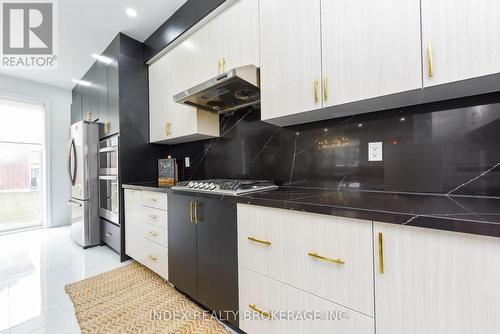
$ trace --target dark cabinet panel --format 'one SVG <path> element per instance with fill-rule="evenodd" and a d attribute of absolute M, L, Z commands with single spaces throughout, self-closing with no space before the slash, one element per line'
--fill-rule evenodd
<path fill-rule="evenodd" d="M 82 120 L 83 119 L 82 110 L 82 105 L 81 90 L 79 86 L 77 86 L 73 88 L 72 93 L 71 116 L 71 124 L 75 123 Z"/>
<path fill-rule="evenodd" d="M 238 278 L 236 204 L 228 202 L 201 196 L 178 194 L 168 195 L 169 261 L 169 280 L 179 289 L 209 309 L 218 312 L 238 310 Z M 237 318 L 227 320 L 237 325 Z M 224 312 L 222 316 L 230 316 Z"/>
<path fill-rule="evenodd" d="M 82 110 L 82 119 L 84 120 L 88 120 L 90 119 L 88 118 L 92 116 L 91 105 L 91 87 L 89 86 L 81 86 L 81 90 Z M 83 80 L 89 80 L 85 76 Z"/>
<path fill-rule="evenodd" d="M 119 132 L 120 123 L 119 125 L 120 119 L 119 115 L 120 111 L 119 103 L 120 105 L 119 82 L 119 74 L 118 59 L 114 59 L 107 67 L 107 120 L 109 128 L 109 133 L 106 135 L 113 135 Z"/>
<path fill-rule="evenodd" d="M 216 312 L 231 311 L 237 312 L 238 308 L 238 281 L 237 234 L 237 226 L 236 205 L 216 199 L 206 199 L 200 198 L 195 201 L 198 205 L 196 216 L 200 219 L 197 225 L 197 259 L 198 293 L 197 300 L 203 305 Z M 227 319 L 237 326 L 237 318 Z M 230 316 L 229 313 L 220 313 L 225 316 Z"/>
<path fill-rule="evenodd" d="M 190 222 L 190 204 L 192 200 L 189 196 L 173 195 L 168 197 L 168 204 L 169 208 L 168 215 L 168 225 L 169 233 L 168 237 L 169 255 L 169 280 L 180 290 L 193 298 L 197 296 L 196 232 L 196 224 Z"/>

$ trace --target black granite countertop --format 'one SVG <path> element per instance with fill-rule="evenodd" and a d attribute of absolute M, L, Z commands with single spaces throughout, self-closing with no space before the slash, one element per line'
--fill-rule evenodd
<path fill-rule="evenodd" d="M 281 187 L 276 190 L 235 197 L 226 196 L 206 195 L 212 197 L 217 196 L 222 200 L 236 201 L 240 203 L 330 215 L 412 226 L 459 232 L 482 235 L 500 237 L 500 198 L 467 196 L 453 196 L 426 194 L 397 193 L 376 191 L 342 190 L 315 188 L 287 187 Z M 169 188 L 159 188 L 156 184 L 146 183 L 123 185 L 123 188 L 128 188 L 155 191 L 167 192 L 174 191 Z M 197 197 L 204 195 L 196 192 Z"/>

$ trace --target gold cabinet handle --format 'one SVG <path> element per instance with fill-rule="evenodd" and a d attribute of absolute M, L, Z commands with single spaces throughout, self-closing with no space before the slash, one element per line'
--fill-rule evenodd
<path fill-rule="evenodd" d="M 104 122 L 104 130 L 103 128 L 104 134 L 108 134 L 110 130 L 110 123 L 111 122 L 108 121 Z"/>
<path fill-rule="evenodd" d="M 269 246 L 270 246 L 273 244 L 269 241 L 261 240 L 251 236 L 247 238 L 249 239 L 248 240 L 262 244 Z"/>
<path fill-rule="evenodd" d="M 194 202 L 193 206 L 194 208 L 194 222 L 197 223 L 201 222 L 202 218 L 198 216 L 198 208 L 201 207 L 201 204 L 197 202 Z"/>
<path fill-rule="evenodd" d="M 192 201 L 190 201 L 189 213 L 190 219 L 190 223 L 193 223 L 193 206 L 194 202 Z"/>
<path fill-rule="evenodd" d="M 318 88 L 319 84 L 318 80 L 314 80 L 314 99 L 315 103 L 319 103 L 319 97 Z"/>
<path fill-rule="evenodd" d="M 156 202 L 158 200 L 154 198 L 150 198 L 149 200 L 153 202 Z"/>
<path fill-rule="evenodd" d="M 153 231 L 151 231 L 148 233 L 154 237 L 157 237 L 158 235 L 159 234 Z"/>
<path fill-rule="evenodd" d="M 225 58 L 222 58 L 222 73 L 226 72 L 225 71 L 225 66 L 226 62 Z"/>
<path fill-rule="evenodd" d="M 166 122 L 165 125 L 165 132 L 166 136 L 168 136 L 172 135 L 172 129 L 171 131 L 172 125 L 170 122 Z"/>
<path fill-rule="evenodd" d="M 323 92 L 324 94 L 324 101 L 327 101 L 328 99 L 328 78 L 326 75 L 324 78 Z"/>
<path fill-rule="evenodd" d="M 157 259 L 157 256 L 151 255 L 148 256 L 151 260 L 156 261 L 157 261 L 158 257 Z"/>
<path fill-rule="evenodd" d="M 156 219 L 159 217 L 155 215 L 150 215 L 148 216 L 152 219 Z"/>
<path fill-rule="evenodd" d="M 222 72 L 222 59 L 219 59 L 218 62 L 218 74 L 221 74 Z"/>
<path fill-rule="evenodd" d="M 383 244 L 383 233 L 378 233 L 379 251 L 379 270 L 380 274 L 384 274 L 384 263 Z"/>
<path fill-rule="evenodd" d="M 112 233 L 108 232 L 107 231 L 106 236 L 111 237 L 112 235 Z"/>
<path fill-rule="evenodd" d="M 331 262 L 337 264 L 342 265 L 346 264 L 344 263 L 346 262 L 341 259 L 334 259 L 322 256 L 314 252 L 309 252 L 308 255 L 314 258 L 319 259 L 325 261 Z"/>
<path fill-rule="evenodd" d="M 260 314 L 266 318 L 271 318 L 271 316 L 270 312 L 268 312 L 261 310 L 258 308 L 257 308 L 255 304 L 249 304 L 248 306 L 253 310 Z"/>
<path fill-rule="evenodd" d="M 434 76 L 433 65 L 433 53 L 432 46 L 429 42 L 428 49 L 428 69 L 429 71 L 428 76 L 432 78 Z"/>

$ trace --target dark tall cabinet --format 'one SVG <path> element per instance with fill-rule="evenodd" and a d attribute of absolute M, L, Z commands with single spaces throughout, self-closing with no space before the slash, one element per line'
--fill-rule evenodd
<path fill-rule="evenodd" d="M 168 211 L 169 279 L 177 289 L 185 293 L 209 309 L 217 312 L 232 311 L 236 312 L 238 308 L 238 272 L 236 204 L 218 199 L 200 196 L 175 193 L 168 196 L 168 207 L 173 209 Z M 238 322 L 237 318 L 228 318 L 230 322 L 237 326 Z"/>
<path fill-rule="evenodd" d="M 148 70 L 143 58 L 143 44 L 125 35 L 120 33 L 113 40 L 102 54 L 106 61 L 96 60 L 81 79 L 90 82 L 89 86 L 78 85 L 73 89 L 72 96 L 71 119 L 72 123 L 83 119 L 100 123 L 100 139 L 119 134 L 119 180 L 118 184 L 120 193 L 119 208 L 120 226 L 101 218 L 101 240 L 121 255 L 122 261 L 128 259 L 125 253 L 125 228 L 122 183 L 155 182 L 157 178 L 157 159 L 166 157 L 166 147 L 149 144 L 149 129 Z"/>

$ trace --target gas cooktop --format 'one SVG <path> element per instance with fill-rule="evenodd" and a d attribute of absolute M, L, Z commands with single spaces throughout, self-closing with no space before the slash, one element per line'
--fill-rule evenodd
<path fill-rule="evenodd" d="M 277 189 L 278 187 L 273 181 L 261 180 L 248 180 L 226 179 L 209 179 L 211 180 L 189 181 L 182 181 L 177 183 L 171 190 L 194 192 L 208 193 L 225 195 L 236 196 L 252 193 Z"/>

